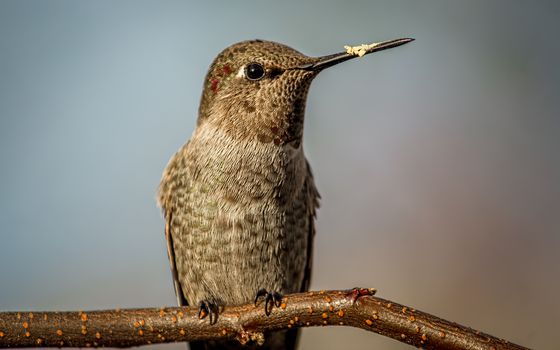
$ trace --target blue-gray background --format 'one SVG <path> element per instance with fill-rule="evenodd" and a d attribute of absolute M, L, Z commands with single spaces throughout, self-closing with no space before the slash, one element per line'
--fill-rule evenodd
<path fill-rule="evenodd" d="M 174 305 L 174 298 L 163 236 L 163 223 L 154 199 L 161 173 L 172 153 L 185 142 L 193 130 L 202 83 L 208 64 L 221 49 L 242 39 L 261 38 L 283 42 L 311 56 L 343 51 L 342 45 L 413 36 L 417 42 L 340 65 L 321 74 L 312 85 L 307 111 L 305 145 L 322 197 L 316 238 L 313 289 L 376 286 L 385 297 L 541 350 L 555 347 L 559 313 L 560 273 L 560 7 L 555 1 L 284 1 L 280 2 L 88 1 L 4 1 L 0 2 L 0 309 L 82 309 Z M 305 329 L 302 344 L 305 349 L 336 349 L 351 344 L 367 348 L 408 349 L 396 342 L 357 329 Z"/>

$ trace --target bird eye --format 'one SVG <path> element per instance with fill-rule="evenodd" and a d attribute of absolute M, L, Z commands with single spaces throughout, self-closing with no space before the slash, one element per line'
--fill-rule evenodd
<path fill-rule="evenodd" d="M 263 66 L 261 64 L 257 63 L 251 63 L 246 66 L 245 71 L 245 76 L 250 80 L 256 81 L 262 79 L 265 75 L 265 70 Z"/>

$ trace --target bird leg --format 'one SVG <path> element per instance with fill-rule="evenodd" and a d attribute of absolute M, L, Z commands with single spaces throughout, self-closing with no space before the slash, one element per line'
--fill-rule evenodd
<path fill-rule="evenodd" d="M 217 322 L 219 311 L 219 306 L 215 303 L 211 302 L 207 300 L 202 300 L 199 305 L 199 311 L 198 315 L 199 319 L 203 319 L 207 317 L 208 315 L 211 326 Z"/>
<path fill-rule="evenodd" d="M 264 297 L 265 303 L 264 302 L 265 315 L 269 316 L 274 306 L 280 307 L 282 298 L 282 295 L 275 291 L 269 292 L 266 289 L 262 288 L 257 291 L 256 296 L 254 302 L 257 307 L 259 299 Z"/>

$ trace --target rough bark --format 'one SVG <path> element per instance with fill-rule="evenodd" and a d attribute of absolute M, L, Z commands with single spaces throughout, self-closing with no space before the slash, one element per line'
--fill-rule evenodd
<path fill-rule="evenodd" d="M 262 341 L 264 332 L 299 327 L 324 326 L 351 326 L 374 332 L 417 347 L 431 349 L 528 349 L 523 347 L 391 301 L 375 297 L 372 289 L 353 289 L 355 290 L 309 292 L 284 296 L 279 307 L 274 307 L 271 315 L 266 317 L 262 303 L 257 306 L 252 304 L 224 307 L 215 325 L 210 325 L 207 319 L 198 319 L 199 308 L 186 307 L 152 308 L 93 311 L 49 312 L 0 312 L 0 348 L 19 347 L 130 347 L 150 344 L 224 338 L 236 338 L 243 343 L 250 341 Z"/>

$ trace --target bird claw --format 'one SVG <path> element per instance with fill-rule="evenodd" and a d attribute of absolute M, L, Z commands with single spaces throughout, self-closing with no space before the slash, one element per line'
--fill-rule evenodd
<path fill-rule="evenodd" d="M 264 306 L 266 316 L 269 316 L 274 306 L 280 307 L 282 298 L 282 295 L 275 291 L 269 292 L 266 289 L 262 288 L 257 291 L 254 303 L 256 307 L 259 301 L 263 296 L 265 301 Z"/>
<path fill-rule="evenodd" d="M 199 319 L 203 319 L 207 317 L 208 316 L 210 324 L 211 325 L 215 324 L 217 322 L 219 311 L 219 307 L 216 303 L 210 302 L 206 300 L 202 300 L 199 305 L 199 311 L 198 315 Z"/>
<path fill-rule="evenodd" d="M 363 296 L 370 296 L 374 295 L 378 291 L 374 288 L 362 288 L 356 287 L 351 290 L 350 290 L 348 294 L 352 299 L 352 303 L 356 303 L 357 299 Z"/>

